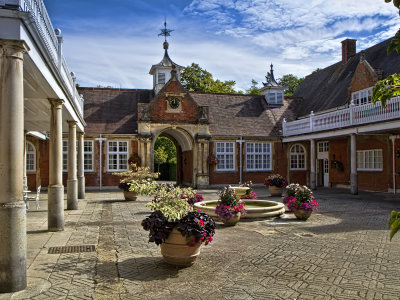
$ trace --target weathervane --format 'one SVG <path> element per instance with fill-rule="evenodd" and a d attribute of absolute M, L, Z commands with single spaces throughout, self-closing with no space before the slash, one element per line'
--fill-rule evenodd
<path fill-rule="evenodd" d="M 173 31 L 175 30 L 167 29 L 167 24 L 165 19 L 164 25 L 164 27 L 165 28 L 161 29 L 161 33 L 157 35 L 160 36 L 164 36 L 165 38 L 165 43 L 166 41 L 166 37 L 171 35 L 169 34 Z"/>

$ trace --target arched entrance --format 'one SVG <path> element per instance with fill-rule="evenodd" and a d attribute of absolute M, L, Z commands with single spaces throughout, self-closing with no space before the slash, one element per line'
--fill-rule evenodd
<path fill-rule="evenodd" d="M 194 179 L 194 153 L 193 148 L 194 142 L 192 136 L 185 130 L 181 128 L 174 128 L 170 127 L 162 130 L 158 135 L 156 135 L 152 142 L 151 160 L 154 165 L 154 148 L 155 142 L 158 137 L 166 137 L 170 139 L 175 145 L 176 149 L 176 180 L 177 184 L 192 186 L 195 184 Z"/>

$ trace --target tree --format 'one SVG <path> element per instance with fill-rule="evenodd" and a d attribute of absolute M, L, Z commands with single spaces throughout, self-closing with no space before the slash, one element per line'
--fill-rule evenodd
<path fill-rule="evenodd" d="M 258 87 L 257 88 L 258 82 L 256 80 L 252 79 L 251 82 L 252 86 L 251 84 L 250 88 L 245 91 L 246 94 L 253 95 L 259 95 L 261 94 Z"/>
<path fill-rule="evenodd" d="M 167 154 L 167 162 L 169 162 L 171 164 L 176 164 L 176 158 L 177 154 L 176 152 L 176 148 L 174 144 L 169 138 L 165 137 L 158 137 L 155 143 L 154 149 L 157 149 L 162 146 Z"/>
<path fill-rule="evenodd" d="M 192 63 L 191 65 L 186 67 L 181 73 L 181 82 L 184 87 L 189 91 L 203 92 L 220 93 L 225 93 L 234 94 L 241 93 L 234 90 L 234 87 L 236 83 L 235 81 L 231 80 L 226 81 L 214 80 L 212 74 L 206 70 L 201 68 L 198 64 Z"/>
<path fill-rule="evenodd" d="M 283 86 L 287 88 L 284 95 L 287 96 L 292 96 L 295 91 L 299 85 L 303 82 L 304 78 L 299 78 L 296 76 L 292 74 L 286 74 L 288 75 L 283 75 L 282 78 L 278 79 L 278 83 Z"/>
<path fill-rule="evenodd" d="M 160 164 L 167 162 L 168 156 L 167 152 L 166 152 L 164 147 L 162 146 L 154 150 L 154 161 L 157 165 L 157 172 L 159 172 L 159 168 Z"/>

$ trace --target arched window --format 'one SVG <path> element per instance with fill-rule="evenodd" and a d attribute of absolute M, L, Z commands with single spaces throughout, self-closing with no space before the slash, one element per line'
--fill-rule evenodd
<path fill-rule="evenodd" d="M 26 171 L 29 172 L 35 172 L 36 170 L 36 150 L 34 146 L 31 142 L 26 142 Z"/>
<path fill-rule="evenodd" d="M 290 169 L 293 170 L 305 170 L 305 151 L 304 147 L 300 144 L 296 144 L 292 146 L 290 150 Z"/>

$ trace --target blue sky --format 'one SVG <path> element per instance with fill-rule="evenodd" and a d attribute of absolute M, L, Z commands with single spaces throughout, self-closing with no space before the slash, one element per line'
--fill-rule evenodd
<path fill-rule="evenodd" d="M 392 4 L 387 4 L 382 0 L 337 0 L 333 1 L 319 0 L 129 0 L 84 0 L 44 0 L 54 28 L 61 28 L 64 39 L 63 50 L 70 69 L 76 73 L 78 83 L 82 86 L 95 86 L 100 85 L 127 88 L 152 88 L 152 78 L 148 73 L 152 64 L 156 64 L 162 59 L 163 53 L 162 44 L 163 38 L 158 36 L 166 18 L 168 28 L 174 30 L 168 39 L 170 56 L 175 63 L 185 66 L 195 62 L 221 80 L 235 80 L 237 89 L 245 89 L 249 87 L 253 78 L 261 84 L 269 70 L 270 62 L 274 64 L 276 79 L 287 73 L 303 77 L 317 68 L 323 68 L 341 60 L 341 41 L 347 38 L 357 39 L 357 52 L 393 36 L 399 27 L 400 19 L 398 12 Z"/>

